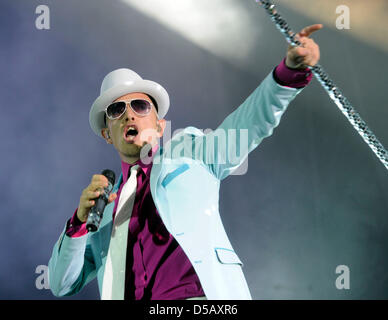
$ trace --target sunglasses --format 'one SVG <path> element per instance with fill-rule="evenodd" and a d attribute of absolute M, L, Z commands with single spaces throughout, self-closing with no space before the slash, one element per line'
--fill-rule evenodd
<path fill-rule="evenodd" d="M 148 115 L 151 111 L 152 107 L 152 103 L 146 100 L 142 99 L 132 99 L 134 100 L 126 101 L 121 101 L 115 102 L 107 106 L 105 110 L 105 114 L 110 120 L 114 120 L 119 118 L 125 113 L 127 104 L 129 104 L 131 108 L 136 114 L 140 116 L 144 116 Z"/>

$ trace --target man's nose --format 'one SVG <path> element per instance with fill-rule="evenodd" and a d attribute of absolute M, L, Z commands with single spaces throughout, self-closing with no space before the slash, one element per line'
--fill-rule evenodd
<path fill-rule="evenodd" d="M 129 119 L 134 120 L 135 118 L 135 114 L 131 107 L 130 108 L 130 103 L 128 102 L 126 103 L 126 107 L 125 116 L 126 120 Z"/>

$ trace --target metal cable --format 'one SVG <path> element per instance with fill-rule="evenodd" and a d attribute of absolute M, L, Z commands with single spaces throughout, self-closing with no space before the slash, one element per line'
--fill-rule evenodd
<path fill-rule="evenodd" d="M 316 64 L 314 67 L 308 66 L 319 82 L 334 102 L 373 151 L 388 170 L 388 153 L 380 142 L 354 108 L 320 65 Z M 256 0 L 268 13 L 276 26 L 285 37 L 288 43 L 294 46 L 299 46 L 302 44 L 297 40 L 295 39 L 296 33 L 291 30 L 288 24 L 280 15 L 277 11 L 274 4 L 270 1 L 264 0 Z"/>

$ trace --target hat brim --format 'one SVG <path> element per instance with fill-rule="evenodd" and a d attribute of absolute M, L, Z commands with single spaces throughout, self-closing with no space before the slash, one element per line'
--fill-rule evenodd
<path fill-rule="evenodd" d="M 167 91 L 159 84 L 153 81 L 141 79 L 141 80 L 129 81 L 120 85 L 111 88 L 107 90 L 94 101 L 89 113 L 89 122 L 92 129 L 96 135 L 102 137 L 101 130 L 106 127 L 104 123 L 104 118 L 105 108 L 111 103 L 118 98 L 129 93 L 140 92 L 150 95 L 156 100 L 158 107 L 158 116 L 161 120 L 165 116 L 169 108 L 169 97 Z"/>

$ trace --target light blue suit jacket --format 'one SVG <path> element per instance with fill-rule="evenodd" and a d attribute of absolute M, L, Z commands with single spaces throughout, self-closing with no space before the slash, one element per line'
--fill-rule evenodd
<path fill-rule="evenodd" d="M 172 137 L 154 157 L 150 180 L 150 188 L 155 205 L 166 228 L 175 238 L 191 262 L 199 278 L 207 299 L 252 299 L 242 268 L 243 264 L 233 249 L 222 224 L 218 209 L 220 181 L 233 172 L 260 143 L 264 138 L 270 136 L 288 105 L 302 89 L 289 88 L 276 83 L 271 72 L 245 101 L 233 112 L 229 115 L 215 131 L 205 134 L 195 127 L 188 127 Z M 50 288 L 55 296 L 74 295 L 97 276 L 99 287 L 101 293 L 106 257 L 108 251 L 112 226 L 113 202 L 106 207 L 99 231 L 76 238 L 71 238 L 65 235 L 65 228 L 54 246 L 49 265 L 49 274 Z M 116 192 L 122 181 L 122 174 L 114 188 Z M 237 139 L 233 134 L 237 130 L 244 139 Z"/>

